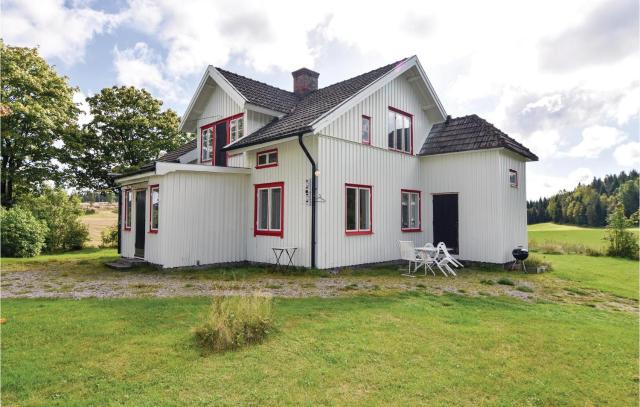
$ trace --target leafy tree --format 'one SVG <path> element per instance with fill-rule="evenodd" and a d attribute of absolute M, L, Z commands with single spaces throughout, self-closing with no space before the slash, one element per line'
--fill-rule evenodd
<path fill-rule="evenodd" d="M 40 195 L 27 194 L 20 197 L 16 205 L 27 210 L 48 227 L 48 232 L 45 239 L 45 251 L 50 252 L 81 248 L 88 239 L 88 231 L 86 226 L 80 222 L 80 217 L 84 212 L 80 206 L 80 199 L 76 196 L 70 196 L 62 189 L 53 189 L 49 187 L 44 187 Z"/>
<path fill-rule="evenodd" d="M 609 246 L 607 250 L 607 255 L 617 257 L 622 257 L 634 259 L 638 259 L 639 249 L 635 234 L 626 229 L 634 225 L 632 221 L 624 216 L 625 208 L 620 202 L 608 217 L 607 230 L 606 238 L 609 242 Z"/>
<path fill-rule="evenodd" d="M 623 204 L 625 216 L 628 217 L 639 209 L 640 197 L 639 178 L 634 179 L 630 179 L 626 181 L 619 187 L 616 195 L 618 200 Z"/>
<path fill-rule="evenodd" d="M 61 76 L 38 55 L 37 49 L 7 46 L 0 40 L 0 65 L 2 73 L 2 81 L 0 95 L 2 102 L 0 113 L 2 117 L 1 136 L 1 200 L 3 206 L 11 206 L 16 196 L 22 193 L 39 190 L 48 181 L 61 179 L 61 170 L 54 160 L 59 157 L 60 149 L 56 147 L 64 134 L 76 126 L 78 109 L 73 100 L 74 88 L 68 84 L 68 78 Z"/>
<path fill-rule="evenodd" d="M 28 210 L 18 207 L 14 207 L 8 210 L 0 207 L 0 223 L 2 224 L 1 245 L 1 253 L 3 257 L 32 257 L 40 254 L 43 247 L 48 229 L 44 223 L 36 219 Z"/>
<path fill-rule="evenodd" d="M 172 109 L 161 111 L 162 101 L 155 99 L 147 90 L 122 86 L 102 89 L 100 93 L 86 99 L 93 119 L 82 130 L 68 135 L 64 142 L 67 147 L 67 161 L 75 166 L 75 176 L 77 185 L 82 188 L 97 189 L 105 189 L 114 186 L 109 173 L 138 169 L 144 164 L 156 159 L 165 152 L 172 150 L 188 141 L 188 135 L 178 132 L 179 118 Z"/>

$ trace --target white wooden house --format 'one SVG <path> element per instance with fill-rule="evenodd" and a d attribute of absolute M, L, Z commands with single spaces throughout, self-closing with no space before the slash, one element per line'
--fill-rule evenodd
<path fill-rule="evenodd" d="M 122 191 L 120 248 L 122 257 L 139 257 L 164 267 L 174 267 L 248 261 L 274 263 L 273 247 L 297 247 L 293 263 L 299 266 L 329 268 L 397 260 L 400 256 L 398 240 L 412 240 L 417 244 L 444 242 L 464 260 L 504 264 L 512 259 L 511 250 L 518 245 L 527 246 L 525 181 L 527 161 L 538 160 L 533 153 L 478 116 L 448 117 L 418 59 L 414 56 L 318 90 L 318 73 L 304 68 L 293 72 L 293 93 L 209 65 L 181 121 L 181 130 L 197 135 L 194 140 L 134 173 L 125 174 L 116 179 Z"/>

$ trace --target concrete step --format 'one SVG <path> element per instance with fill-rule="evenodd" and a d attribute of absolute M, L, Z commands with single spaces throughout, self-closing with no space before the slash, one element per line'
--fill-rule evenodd
<path fill-rule="evenodd" d="M 104 263 L 108 267 L 117 270 L 126 270 L 131 268 L 148 264 L 148 262 L 142 259 L 132 258 L 121 258 L 113 262 Z"/>

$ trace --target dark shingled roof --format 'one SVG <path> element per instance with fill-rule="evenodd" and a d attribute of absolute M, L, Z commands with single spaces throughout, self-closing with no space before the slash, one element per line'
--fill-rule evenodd
<path fill-rule="evenodd" d="M 190 141 L 177 148 L 177 149 L 169 152 L 157 159 L 156 161 L 167 162 L 179 162 L 179 157 L 197 148 L 197 139 L 194 138 Z"/>
<path fill-rule="evenodd" d="M 220 68 L 216 68 L 225 78 L 229 82 L 247 99 L 249 103 L 262 107 L 284 113 L 289 113 L 300 99 L 292 92 L 286 91 L 258 81 L 230 72 Z"/>
<path fill-rule="evenodd" d="M 444 122 L 434 124 L 420 151 L 421 156 L 496 148 L 505 148 L 533 161 L 537 161 L 538 157 L 527 148 L 513 139 L 490 123 L 474 114 L 469 116 L 450 118 Z"/>
<path fill-rule="evenodd" d="M 344 81 L 316 90 L 301 98 L 289 113 L 279 119 L 275 119 L 263 127 L 241 139 L 225 149 L 231 150 L 288 137 L 303 132 L 309 131 L 311 123 L 350 97 L 356 94 L 373 82 L 386 74 L 406 59 L 404 59 L 385 66 Z"/>

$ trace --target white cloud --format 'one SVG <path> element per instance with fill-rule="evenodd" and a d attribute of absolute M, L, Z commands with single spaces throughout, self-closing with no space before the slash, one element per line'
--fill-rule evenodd
<path fill-rule="evenodd" d="M 173 84 L 170 80 L 166 78 L 161 60 L 157 54 L 144 42 L 138 42 L 133 47 L 121 51 L 116 46 L 113 51 L 118 84 L 142 88 L 159 93 L 161 98 L 165 100 L 172 101 L 178 100 L 178 87 Z"/>
<path fill-rule="evenodd" d="M 512 134 L 514 138 L 524 144 L 541 159 L 545 159 L 550 158 L 556 155 L 560 146 L 562 145 L 561 133 L 556 130 L 539 130 L 532 133 L 532 134 L 526 137 L 520 135 L 516 133 Z"/>
<path fill-rule="evenodd" d="M 83 60 L 85 48 L 94 36 L 110 29 L 117 25 L 121 19 L 118 15 L 110 14 L 99 11 L 83 6 L 76 8 L 70 8 L 66 7 L 63 0 L 47 0 L 31 1 L 7 0 L 2 3 L 2 36 L 8 45 L 33 47 L 39 46 L 40 54 L 46 58 L 56 57 L 69 65 Z"/>
<path fill-rule="evenodd" d="M 631 142 L 618 146 L 613 154 L 617 163 L 622 166 L 627 167 L 637 167 L 640 163 L 640 142 Z"/>
<path fill-rule="evenodd" d="M 78 118 L 78 122 L 81 126 L 90 122 L 94 118 L 90 113 L 90 109 L 88 104 L 86 101 L 86 95 L 82 92 L 75 92 L 73 96 L 73 102 L 77 104 L 79 109 L 80 109 L 80 113 Z"/>
<path fill-rule="evenodd" d="M 571 190 L 580 183 L 585 184 L 590 182 L 593 178 L 593 174 L 591 170 L 587 168 L 582 167 L 573 171 L 566 177 L 543 175 L 538 174 L 535 170 L 529 171 L 527 175 L 527 199 L 537 199 L 541 197 L 548 197 L 557 193 L 562 190 Z"/>
<path fill-rule="evenodd" d="M 626 139 L 626 135 L 616 128 L 605 126 L 592 126 L 585 128 L 582 132 L 582 139 L 580 143 L 571 148 L 567 154 L 567 155 L 572 157 L 593 158 L 597 158 L 600 154 L 603 151 L 614 147 Z"/>

